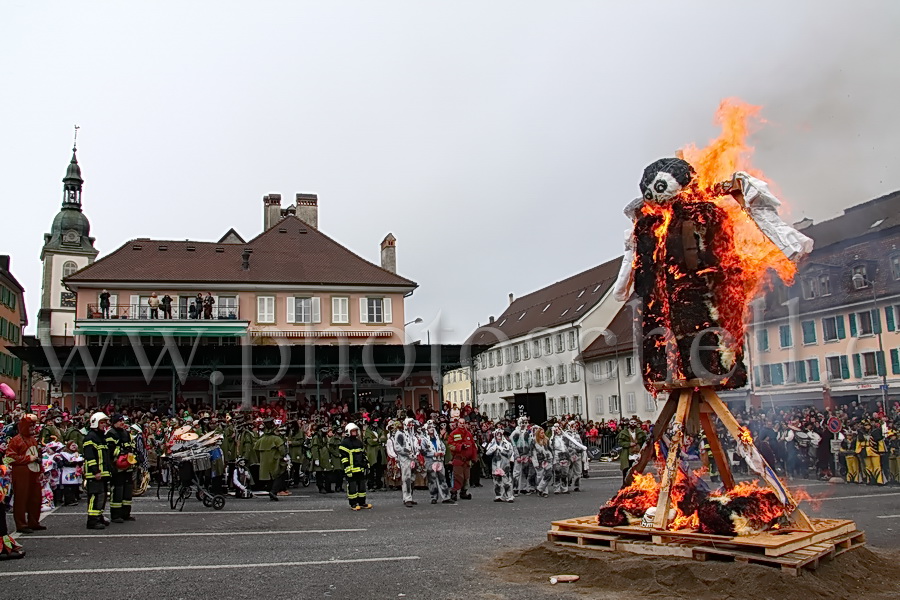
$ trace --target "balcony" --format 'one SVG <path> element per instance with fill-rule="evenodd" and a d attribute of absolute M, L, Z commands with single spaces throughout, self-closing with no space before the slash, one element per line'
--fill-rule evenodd
<path fill-rule="evenodd" d="M 161 307 L 154 313 L 147 304 L 113 304 L 106 310 L 101 310 L 100 305 L 89 304 L 84 314 L 77 315 L 74 334 L 88 336 L 123 335 L 135 334 L 142 336 L 154 335 L 159 336 L 167 335 L 180 336 L 245 336 L 250 322 L 240 319 L 239 305 L 227 305 L 213 306 L 207 311 L 198 314 L 173 304 L 170 318 Z"/>

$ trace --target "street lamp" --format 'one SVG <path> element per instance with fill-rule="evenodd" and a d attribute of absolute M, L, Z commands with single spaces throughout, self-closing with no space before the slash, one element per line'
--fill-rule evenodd
<path fill-rule="evenodd" d="M 879 352 L 882 358 L 882 365 L 880 365 L 876 359 L 876 370 L 881 366 L 885 367 L 881 371 L 882 381 L 881 389 L 882 395 L 882 410 L 887 410 L 888 402 L 888 388 L 886 372 L 886 358 L 884 354 L 882 335 L 882 327 L 879 325 L 877 333 Z M 872 291 L 873 313 L 872 320 L 874 329 L 876 321 L 880 324 L 880 317 L 874 281 L 867 281 L 866 277 L 860 273 L 856 273 L 852 275 L 852 279 L 855 289 L 861 289 L 867 285 L 871 286 Z"/>
<path fill-rule="evenodd" d="M 418 317 L 413 320 L 404 324 L 404 328 L 405 327 L 411 324 L 419 324 L 423 322 L 423 319 L 420 317 Z"/>

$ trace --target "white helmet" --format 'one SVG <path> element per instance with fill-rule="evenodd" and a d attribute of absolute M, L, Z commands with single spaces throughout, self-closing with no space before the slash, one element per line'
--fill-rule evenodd
<path fill-rule="evenodd" d="M 348 423 L 345 427 L 345 435 L 351 435 L 351 432 L 355 431 L 359 432 L 359 427 L 354 423 L 350 422 L 352 423 Z"/>
<path fill-rule="evenodd" d="M 89 424 L 91 429 L 95 429 L 99 427 L 101 421 L 107 420 L 108 422 L 109 418 L 105 413 L 98 411 L 91 415 Z"/>

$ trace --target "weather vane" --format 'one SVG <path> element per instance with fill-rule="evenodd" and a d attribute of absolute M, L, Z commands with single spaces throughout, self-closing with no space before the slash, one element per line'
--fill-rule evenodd
<path fill-rule="evenodd" d="M 78 130 L 81 128 L 76 124 L 75 123 L 74 128 L 73 150 L 74 152 L 77 148 L 77 136 Z"/>

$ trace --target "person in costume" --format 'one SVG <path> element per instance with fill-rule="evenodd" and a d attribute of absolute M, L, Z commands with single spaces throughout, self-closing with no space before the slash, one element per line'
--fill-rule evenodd
<path fill-rule="evenodd" d="M 7 507 L 7 500 L 10 494 L 12 483 L 12 468 L 4 462 L 0 462 L 0 560 L 6 560 L 22 558 L 25 556 L 25 551 L 21 545 L 9 534 L 6 517 Z"/>
<path fill-rule="evenodd" d="M 510 440 L 516 450 L 516 461 L 513 467 L 513 473 L 512 477 L 514 493 L 526 495 L 533 491 L 530 481 L 532 468 L 531 459 L 531 447 L 533 443 L 533 435 L 529 426 L 527 417 L 522 416 L 518 418 L 516 427 L 510 435 Z"/>
<path fill-rule="evenodd" d="M 375 490 L 381 490 L 384 486 L 384 476 L 387 459 L 385 448 L 387 437 L 387 433 L 379 427 L 377 420 L 370 425 L 369 422 L 364 420 L 362 425 L 363 431 L 363 442 L 366 449 L 367 459 L 370 467 L 369 472 L 368 488 Z"/>
<path fill-rule="evenodd" d="M 331 476 L 331 455 L 328 446 L 328 430 L 326 425 L 320 425 L 311 443 L 311 456 L 316 479 L 316 484 L 320 494 L 332 493 Z"/>
<path fill-rule="evenodd" d="M 347 480 L 347 497 L 351 509 L 357 511 L 361 509 L 371 509 L 372 505 L 366 501 L 366 472 L 369 465 L 364 445 L 360 438 L 360 431 L 358 426 L 351 422 L 345 428 L 345 435 L 340 444 L 339 448 L 341 464 L 343 468 L 343 473 Z"/>
<path fill-rule="evenodd" d="M 404 421 L 404 427 L 393 435 L 393 449 L 397 456 L 397 461 L 400 468 L 403 500 L 404 506 L 411 507 L 417 504 L 413 498 L 415 478 L 414 470 L 419 452 L 418 437 L 416 433 L 416 420 L 408 417 Z"/>
<path fill-rule="evenodd" d="M 885 485 L 884 474 L 881 465 L 881 454 L 886 452 L 885 443 L 880 428 L 873 428 L 869 420 L 863 422 L 863 430 L 857 438 L 856 452 L 860 459 L 864 478 L 867 485 Z"/>
<path fill-rule="evenodd" d="M 235 462 L 234 468 L 232 470 L 231 484 L 234 490 L 234 494 L 235 498 L 244 499 L 248 499 L 254 497 L 251 488 L 254 483 L 252 476 L 247 466 L 246 461 L 243 457 L 239 457 Z"/>
<path fill-rule="evenodd" d="M 339 450 L 341 441 L 339 425 L 335 425 L 327 431 L 328 446 L 327 445 L 332 467 L 330 478 L 333 484 L 336 493 L 344 493 L 344 474 L 341 465 L 341 455 Z"/>
<path fill-rule="evenodd" d="M 41 512 L 49 512 L 62 503 L 62 490 L 60 482 L 61 472 L 58 462 L 59 453 L 63 450 L 63 444 L 56 441 L 51 441 L 43 446 L 42 453 L 42 471 L 40 479 L 41 485 Z"/>
<path fill-rule="evenodd" d="M 506 438 L 503 430 L 498 427 L 494 432 L 494 437 L 487 448 L 485 454 L 491 458 L 491 468 L 494 484 L 494 502 L 514 502 L 512 478 L 512 461 L 516 459 L 515 449 L 510 441 Z"/>
<path fill-rule="evenodd" d="M 627 476 L 628 472 L 639 454 L 647 438 L 646 433 L 639 427 L 636 419 L 631 419 L 628 424 L 628 427 L 620 430 L 617 435 L 617 443 L 621 450 L 619 456 L 620 466 L 623 476 L 623 486 Z"/>
<path fill-rule="evenodd" d="M 434 422 L 429 420 L 425 426 L 425 434 L 420 440 L 420 450 L 425 459 L 425 463 L 429 493 L 431 497 L 431 503 L 435 505 L 439 502 L 450 504 L 454 503 L 450 496 L 446 479 L 444 460 L 446 448 L 437 431 Z"/>
<path fill-rule="evenodd" d="M 108 523 L 103 516 L 103 512 L 106 502 L 110 477 L 112 468 L 112 460 L 106 437 L 106 431 L 109 426 L 109 418 L 104 412 L 96 412 L 90 418 L 90 429 L 83 442 L 85 463 L 86 491 L 88 496 L 87 519 L 87 529 L 103 530 Z"/>
<path fill-rule="evenodd" d="M 40 530 L 45 530 L 46 526 L 40 524 L 41 501 L 42 495 L 40 478 L 43 468 L 37 440 L 34 430 L 37 422 L 37 416 L 27 413 L 18 422 L 18 434 L 10 440 L 6 453 L 7 459 L 11 459 L 12 471 L 12 487 L 15 497 L 13 514 L 17 530 L 21 533 L 29 533 Z"/>
<path fill-rule="evenodd" d="M 556 422 L 552 428 L 552 435 L 550 439 L 550 447 L 553 459 L 552 461 L 554 482 L 554 494 L 568 493 L 571 455 L 569 448 L 564 436 L 561 423 Z"/>
<path fill-rule="evenodd" d="M 545 498 L 549 496 L 548 490 L 553 478 L 553 455 L 548 438 L 543 428 L 537 426 L 534 430 L 534 438 L 531 451 L 531 463 L 535 471 L 535 475 L 537 484 L 536 489 L 537 494 Z"/>
<path fill-rule="evenodd" d="M 78 491 L 82 484 L 84 472 L 83 467 L 84 463 L 84 459 L 78 451 L 78 443 L 73 440 L 67 443 L 65 448 L 59 455 L 58 463 L 61 471 L 61 475 L 60 479 L 63 495 L 63 506 L 74 506 L 78 504 Z"/>
<path fill-rule="evenodd" d="M 571 459 L 569 469 L 569 480 L 576 492 L 580 491 L 580 483 L 583 472 L 584 458 L 584 454 L 587 448 L 581 441 L 578 429 L 578 425 L 576 421 L 571 421 L 563 435 L 570 452 Z"/>
<path fill-rule="evenodd" d="M 460 420 L 448 436 L 447 447 L 449 452 L 452 452 L 453 480 L 451 495 L 451 499 L 455 501 L 459 499 L 468 500 L 472 498 L 469 489 L 472 463 L 478 460 L 478 450 L 473 436 L 466 425 L 465 421 Z"/>
<path fill-rule="evenodd" d="M 288 454 L 286 440 L 275 431 L 275 421 L 270 419 L 265 422 L 265 432 L 256 443 L 256 450 L 259 455 L 260 465 L 260 478 L 264 481 L 268 481 L 268 492 L 270 500 L 277 501 L 280 496 L 288 496 L 292 494 L 286 488 L 286 465 L 285 458 Z"/>

